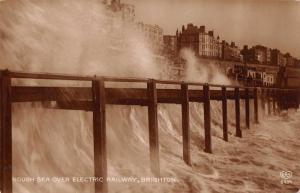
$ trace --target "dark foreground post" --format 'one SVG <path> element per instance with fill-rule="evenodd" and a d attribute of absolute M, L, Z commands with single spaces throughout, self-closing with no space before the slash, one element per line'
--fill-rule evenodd
<path fill-rule="evenodd" d="M 224 141 L 228 141 L 228 127 L 227 112 L 227 100 L 226 87 L 222 87 L 222 106 L 223 122 L 223 137 Z"/>
<path fill-rule="evenodd" d="M 245 111 L 246 121 L 246 125 L 247 129 L 250 129 L 250 107 L 249 94 L 249 90 L 247 87 L 245 90 Z"/>
<path fill-rule="evenodd" d="M 4 120 L 3 113 L 3 89 L 4 91 L 3 86 L 3 71 L 0 71 L 0 122 L 0 141 L 0 191 L 3 192 L 3 174 L 3 143 L 2 144 L 3 138 L 2 132 L 3 130 L 3 124 Z"/>
<path fill-rule="evenodd" d="M 255 123 L 258 124 L 259 122 L 258 107 L 258 92 L 257 88 L 254 88 L 254 115 Z"/>
<path fill-rule="evenodd" d="M 261 101 L 262 115 L 265 115 L 265 91 L 262 87 L 261 89 L 261 93 L 260 98 L 261 96 Z"/>
<path fill-rule="evenodd" d="M 240 97 L 239 88 L 237 88 L 239 87 L 235 88 L 235 104 L 236 120 L 236 136 L 238 137 L 242 137 L 242 132 L 240 126 Z"/>
<path fill-rule="evenodd" d="M 207 84 L 203 86 L 204 100 L 204 120 L 205 138 L 205 147 L 204 151 L 208 153 L 212 153 L 211 136 L 211 122 L 210 105 L 210 92 L 209 85 Z"/>
<path fill-rule="evenodd" d="M 272 98 L 273 110 L 273 114 L 276 115 L 277 114 L 276 109 L 276 91 L 274 88 L 272 91 Z"/>
<path fill-rule="evenodd" d="M 299 107 L 300 104 L 300 89 L 298 89 L 297 94 L 297 110 L 300 106 Z"/>
<path fill-rule="evenodd" d="M 182 126 L 183 144 L 183 158 L 186 164 L 191 165 L 190 150 L 190 136 L 189 117 L 189 99 L 188 90 L 188 86 L 187 84 L 183 84 L 181 85 L 182 97 Z"/>
<path fill-rule="evenodd" d="M 266 92 L 268 93 L 266 93 L 267 99 L 268 113 L 268 115 L 271 115 L 271 98 L 270 100 L 271 96 L 271 93 L 269 89 L 268 88 Z"/>
<path fill-rule="evenodd" d="M 153 173 L 157 176 L 161 175 L 160 174 L 159 153 L 158 129 L 157 108 L 157 94 L 156 83 L 153 79 L 151 82 L 147 83 L 148 95 L 149 102 L 148 107 L 148 111 L 149 131 L 149 140 L 151 169 Z"/>
<path fill-rule="evenodd" d="M 278 113 L 280 113 L 283 109 L 283 102 L 282 104 L 283 100 L 282 101 L 283 97 L 283 93 L 282 89 L 279 88 L 277 91 L 277 101 Z"/>
<path fill-rule="evenodd" d="M 283 96 L 284 110 L 288 110 L 289 107 L 288 106 L 289 102 L 288 104 L 288 97 L 289 99 L 288 94 L 288 92 L 285 88 L 283 91 Z"/>
<path fill-rule="evenodd" d="M 11 109 L 12 105 L 11 100 L 11 79 L 8 71 L 1 71 L 0 77 L 1 83 L 1 108 L 0 112 L 1 118 L 1 189 L 2 193 L 12 193 L 12 113 Z"/>
<path fill-rule="evenodd" d="M 94 159 L 95 177 L 97 178 L 101 178 L 104 180 L 101 182 L 96 182 L 95 185 L 95 193 L 106 193 L 108 192 L 107 185 L 107 161 L 106 138 L 106 129 L 105 106 L 105 92 L 104 81 L 102 80 L 96 80 L 92 82 L 93 96 L 93 100 L 94 105 L 93 110 L 93 123 L 94 145 Z"/>

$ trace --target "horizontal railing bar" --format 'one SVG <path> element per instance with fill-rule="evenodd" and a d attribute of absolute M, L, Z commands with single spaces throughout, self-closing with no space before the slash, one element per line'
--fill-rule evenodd
<path fill-rule="evenodd" d="M 5 70 L 5 71 L 11 78 L 30 79 L 34 79 L 55 80 L 62 80 L 83 81 L 88 81 L 99 80 L 101 79 L 108 82 L 128 82 L 145 83 L 149 82 L 154 81 L 159 84 L 172 84 L 176 85 L 185 84 L 192 86 L 203 86 L 207 84 L 207 83 L 184 81 L 161 80 L 142 78 L 138 78 L 126 77 L 122 78 L 112 77 L 89 76 L 71 75 L 65 74 L 43 73 L 31 73 L 12 71 Z M 297 87 L 289 88 L 267 87 L 257 87 L 249 86 L 231 85 L 209 84 L 208 83 L 209 86 L 214 87 L 238 88 L 243 89 L 249 88 L 250 89 L 255 89 L 253 88 L 272 90 L 272 89 L 289 90 L 293 90 L 300 89 L 300 86 L 298 89 Z"/>
<path fill-rule="evenodd" d="M 292 89 L 286 88 L 268 87 L 260 87 L 250 86 L 232 85 L 223 85 L 219 84 L 203 83 L 199 82 L 185 81 L 179 81 L 161 80 L 155 80 L 156 83 L 161 84 L 172 84 L 177 85 L 186 84 L 192 86 L 200 86 L 209 85 L 211 87 L 222 87 L 231 88 L 250 89 L 256 89 L 254 88 L 263 89 L 280 89 L 289 90 L 300 89 L 300 88 L 290 88 Z"/>
<path fill-rule="evenodd" d="M 27 79 L 36 79 L 53 80 L 64 80 L 81 81 L 91 81 L 96 79 L 96 77 L 94 76 L 80 76 L 76 75 L 58 74 L 38 73 L 29 73 L 17 72 L 13 72 L 9 71 L 8 75 L 12 78 Z"/>
<path fill-rule="evenodd" d="M 12 102 L 28 102 L 49 101 L 59 101 L 78 100 L 76 101 L 83 100 L 92 100 L 92 89 L 88 87 L 45 87 L 17 86 L 13 86 L 12 89 Z"/>
<path fill-rule="evenodd" d="M 70 110 L 77 110 L 88 111 L 92 111 L 93 109 L 93 102 L 91 101 L 56 101 L 56 103 L 54 104 L 46 102 L 42 102 L 42 107 L 44 108 L 53 109 Z"/>
<path fill-rule="evenodd" d="M 63 104 L 67 104 L 67 101 L 74 101 L 78 103 L 86 101 L 92 101 L 92 89 L 87 87 L 32 87 L 12 86 L 12 102 L 32 102 L 55 101 L 64 101 Z M 107 104 L 130 105 L 139 105 L 146 106 L 148 101 L 148 96 L 147 89 L 143 88 L 105 88 L 106 98 Z M 181 89 L 157 89 L 158 103 L 181 104 L 182 102 L 182 96 Z M 190 102 L 203 102 L 203 90 L 199 89 L 200 90 L 188 90 Z M 211 100 L 222 100 L 222 90 L 211 90 Z M 228 89 L 227 94 L 228 100 L 234 100 L 234 91 Z M 241 98 L 244 99 L 244 91 L 240 91 Z M 250 98 L 253 98 L 253 93 L 252 91 L 249 92 Z"/>
<path fill-rule="evenodd" d="M 186 82 L 182 81 L 168 80 L 155 80 L 156 83 L 161 84 L 177 85 L 186 84 Z"/>
<path fill-rule="evenodd" d="M 151 79 L 136 78 L 128 77 L 121 78 L 111 77 L 99 77 L 101 78 L 105 81 L 112 82 L 131 82 L 142 83 L 146 83 L 151 81 Z"/>

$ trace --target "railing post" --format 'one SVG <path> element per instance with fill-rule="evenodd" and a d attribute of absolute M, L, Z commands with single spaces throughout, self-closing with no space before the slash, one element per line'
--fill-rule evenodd
<path fill-rule="evenodd" d="M 276 93 L 279 93 L 277 97 L 278 97 L 278 100 L 277 101 L 279 113 L 283 110 L 284 110 L 284 90 L 282 89 L 278 89 L 278 92 Z"/>
<path fill-rule="evenodd" d="M 285 110 L 288 110 L 289 108 L 289 104 L 288 97 L 289 99 L 288 94 L 288 90 L 285 89 L 284 92 L 284 98 Z"/>
<path fill-rule="evenodd" d="M 102 179 L 102 182 L 95 182 L 95 193 L 108 193 L 107 184 L 107 161 L 106 138 L 106 128 L 105 105 L 105 88 L 103 80 L 95 80 L 92 82 L 93 98 L 93 127 L 94 149 L 94 167 L 95 177 Z"/>
<path fill-rule="evenodd" d="M 205 147 L 204 151 L 207 153 L 212 153 L 211 136 L 211 121 L 210 104 L 210 89 L 208 84 L 206 84 L 203 86 L 204 102 L 204 120 L 205 138 Z"/>
<path fill-rule="evenodd" d="M 2 140 L 3 142 L 2 134 L 3 128 L 3 118 L 4 120 L 3 113 L 3 89 L 4 91 L 3 86 L 3 71 L 0 71 L 0 130 L 1 128 L 0 133 L 0 192 L 4 192 L 3 189 L 3 175 L 4 177 L 3 170 L 3 145 Z"/>
<path fill-rule="evenodd" d="M 188 84 L 181 84 L 182 98 L 182 127 L 183 145 L 183 158 L 186 164 L 191 165 L 190 150 L 190 136 L 189 117 L 189 99 L 188 88 Z"/>
<path fill-rule="evenodd" d="M 267 89 L 267 95 L 266 93 L 267 97 L 267 101 L 268 111 L 268 115 L 271 115 L 271 101 L 270 96 L 271 98 L 271 93 L 269 89 Z"/>
<path fill-rule="evenodd" d="M 159 150 L 158 129 L 157 108 L 157 93 L 156 84 L 155 80 L 151 80 L 153 81 L 147 83 L 148 95 L 149 104 L 148 105 L 148 111 L 149 131 L 149 137 L 150 157 L 151 171 L 157 176 L 161 175 L 160 174 L 159 154 Z"/>
<path fill-rule="evenodd" d="M 261 102 L 262 114 L 265 115 L 265 89 L 261 88 L 261 96 L 260 94 L 261 98 Z"/>
<path fill-rule="evenodd" d="M 281 109 L 281 90 L 279 87 L 277 90 L 277 112 L 280 113 Z"/>
<path fill-rule="evenodd" d="M 300 90 L 299 88 L 297 94 L 298 92 L 298 97 L 297 95 L 298 99 L 298 108 L 300 108 Z"/>
<path fill-rule="evenodd" d="M 281 89 L 281 98 L 282 110 L 286 110 L 286 103 L 285 96 L 286 92 L 285 94 L 285 89 Z"/>
<path fill-rule="evenodd" d="M 276 115 L 276 90 L 274 89 L 272 89 L 272 98 L 273 110 L 273 114 Z"/>
<path fill-rule="evenodd" d="M 249 94 L 249 90 L 247 87 L 245 90 L 245 111 L 246 121 L 246 125 L 247 129 L 250 129 L 250 107 Z"/>
<path fill-rule="evenodd" d="M 279 87 L 277 90 L 277 111 L 280 115 L 280 113 L 282 109 L 282 98 L 281 100 L 282 96 L 282 91 Z"/>
<path fill-rule="evenodd" d="M 12 193 L 12 113 L 11 106 L 12 108 L 11 97 L 11 79 L 9 73 L 9 71 L 1 71 L 0 77 L 1 85 L 1 106 L 0 112 L 1 120 L 1 149 L 1 176 L 0 180 L 1 184 L 0 187 L 1 193 Z"/>
<path fill-rule="evenodd" d="M 294 102 L 294 108 L 297 109 L 298 107 L 298 92 L 295 90 L 293 90 Z"/>
<path fill-rule="evenodd" d="M 297 110 L 300 106 L 299 107 L 300 104 L 300 89 L 298 89 L 297 94 Z"/>
<path fill-rule="evenodd" d="M 297 109 L 297 94 L 295 90 L 291 91 L 293 92 L 293 108 Z"/>
<path fill-rule="evenodd" d="M 228 127 L 227 112 L 227 93 L 226 88 L 224 85 L 222 88 L 222 106 L 223 122 L 223 137 L 224 141 L 228 141 Z"/>
<path fill-rule="evenodd" d="M 242 132 L 240 126 L 240 94 L 239 89 L 237 86 L 235 89 L 235 104 L 236 120 L 236 136 L 238 137 L 242 137 Z"/>
<path fill-rule="evenodd" d="M 258 106 L 258 92 L 257 88 L 254 88 L 254 115 L 255 123 L 257 124 L 259 123 L 259 119 Z"/>
<path fill-rule="evenodd" d="M 291 90 L 287 90 L 286 101 L 287 99 L 287 109 L 293 108 L 292 107 L 293 100 L 292 97 Z"/>

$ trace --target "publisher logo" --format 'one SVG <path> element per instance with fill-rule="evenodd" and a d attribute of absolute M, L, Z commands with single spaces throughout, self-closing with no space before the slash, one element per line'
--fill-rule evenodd
<path fill-rule="evenodd" d="M 293 176 L 293 172 L 291 171 L 281 171 L 280 174 L 281 180 L 281 184 L 292 184 L 292 180 L 291 180 Z M 299 190 L 298 193 L 300 193 Z"/>

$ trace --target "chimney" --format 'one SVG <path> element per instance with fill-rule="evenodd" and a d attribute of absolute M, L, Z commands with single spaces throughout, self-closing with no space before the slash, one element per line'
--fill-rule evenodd
<path fill-rule="evenodd" d="M 205 26 L 200 26 L 200 33 L 205 33 Z"/>
<path fill-rule="evenodd" d="M 214 32 L 213 31 L 214 30 L 208 32 L 208 33 L 210 36 L 214 36 Z"/>
<path fill-rule="evenodd" d="M 190 22 L 187 26 L 187 28 L 192 28 L 193 26 L 192 22 L 191 24 Z"/>

